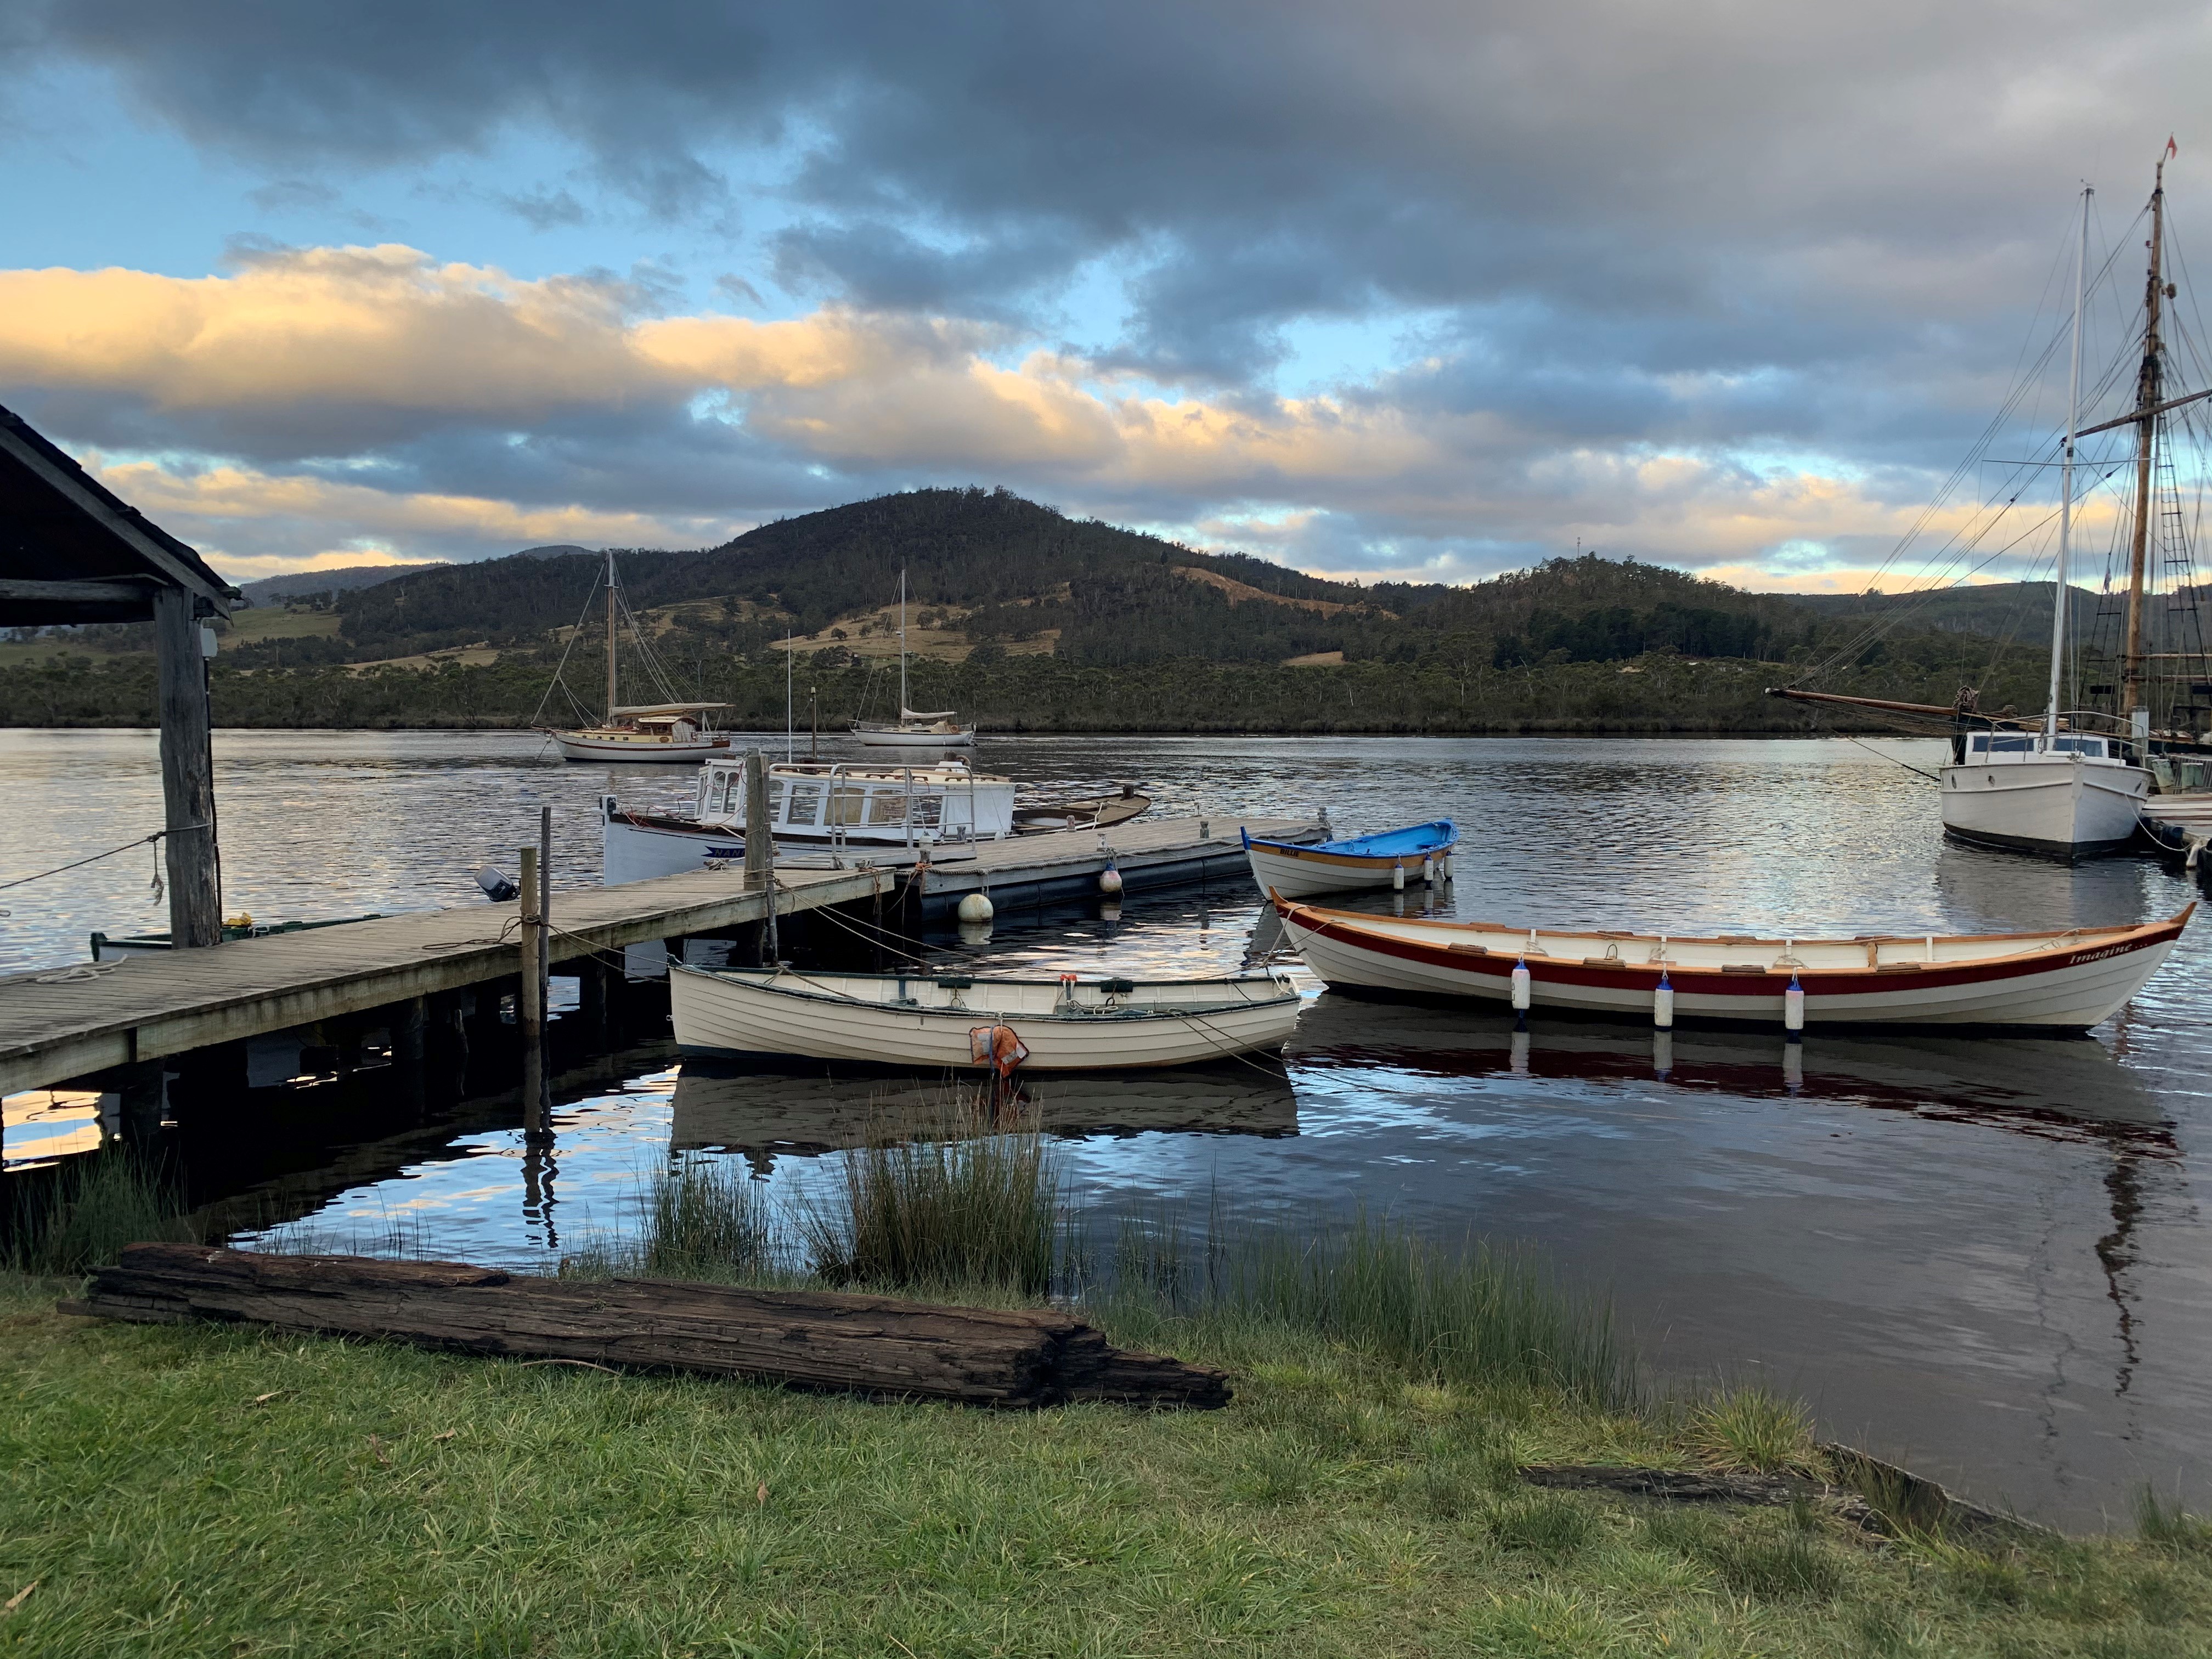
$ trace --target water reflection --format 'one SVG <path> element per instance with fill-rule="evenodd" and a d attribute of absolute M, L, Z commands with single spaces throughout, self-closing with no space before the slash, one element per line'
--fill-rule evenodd
<path fill-rule="evenodd" d="M 1118 1075 L 1055 1074 L 1022 1079 L 1012 1098 L 994 1099 L 972 1083 L 940 1077 L 859 1078 L 815 1072 L 761 1071 L 692 1062 L 684 1067 L 674 1089 L 672 1150 L 744 1152 L 765 1172 L 778 1154 L 814 1154 L 849 1148 L 913 1126 L 929 1126 L 981 1101 L 987 1122 L 994 1106 L 1030 1115 L 1046 1133 L 1061 1138 L 1124 1137 L 1149 1133 L 1285 1137 L 1297 1133 L 1297 1103 L 1288 1074 L 1279 1063 L 1229 1064 Z"/>

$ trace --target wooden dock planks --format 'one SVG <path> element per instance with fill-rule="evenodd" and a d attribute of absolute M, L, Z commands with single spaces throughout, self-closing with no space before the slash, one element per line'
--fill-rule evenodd
<path fill-rule="evenodd" d="M 517 904 L 511 902 L 387 916 L 349 925 L 0 979 L 0 1094 L 501 978 L 518 971 Z M 764 918 L 766 893 L 745 888 L 740 869 L 698 871 L 613 888 L 582 889 L 555 894 L 552 956 L 556 961 L 646 940 L 712 932 Z M 892 884 L 889 871 L 781 871 L 777 913 L 866 900 Z"/>

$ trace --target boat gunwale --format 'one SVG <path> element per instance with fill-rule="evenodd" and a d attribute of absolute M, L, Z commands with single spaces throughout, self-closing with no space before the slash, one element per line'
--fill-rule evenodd
<path fill-rule="evenodd" d="M 2093 964 L 2053 961 L 2054 952 L 2074 957 L 2088 950 L 2102 961 L 2174 941 L 2194 913 L 2195 902 L 2165 921 L 2060 933 L 2045 932 L 1976 935 L 1887 935 L 1857 939 L 1752 939 L 1509 928 L 1474 922 L 1428 922 L 1422 925 L 1467 932 L 1534 933 L 1536 937 L 1747 947 L 1760 944 L 1784 945 L 1863 945 L 1888 942 L 2045 939 L 2051 942 L 2008 955 L 1963 962 L 1818 967 L 1747 964 L 1696 965 L 1626 960 L 1614 963 L 1538 954 L 1533 960 L 1501 951 L 1455 952 L 1450 945 L 1401 938 L 1363 923 L 1397 920 L 1311 906 L 1271 893 L 1270 897 L 1285 924 L 1302 912 L 1311 919 L 1299 923 L 1306 931 L 1348 945 L 1435 967 L 1498 978 L 1524 961 L 1533 977 L 1568 985 L 1620 984 L 1625 974 L 1690 981 L 1698 994 L 1775 996 L 1774 982 L 1795 978 L 1808 995 L 1860 994 L 1884 978 L 1900 993 L 1909 986 L 1934 989 Z"/>
<path fill-rule="evenodd" d="M 1196 1004 L 1185 1008 L 1093 1008 L 1070 1014 L 1054 1010 L 1018 1015 L 1022 1021 L 1059 1020 L 1072 1023 L 1095 1023 L 1103 1018 L 1179 1018 L 1273 1009 L 1301 1001 L 1303 994 L 1288 980 L 1271 975 L 1203 980 L 1128 981 L 1137 990 L 1112 994 L 1133 998 L 1146 986 L 1206 986 L 1265 981 L 1279 988 L 1279 994 L 1255 1000 Z M 914 1014 L 971 1018 L 979 1015 L 1001 1016 L 1005 1011 L 981 1007 L 933 1007 L 891 1002 L 874 1002 L 825 990 L 798 988 L 773 982 L 781 977 L 805 978 L 782 970 L 711 967 L 672 962 L 669 971 L 753 988 L 787 998 L 902 1015 Z M 1064 982 L 1059 980 L 978 977 L 963 993 L 992 986 L 1060 991 Z M 923 984 L 939 984 L 935 975 L 886 974 L 839 974 L 834 977 L 890 984 L 903 980 Z"/>

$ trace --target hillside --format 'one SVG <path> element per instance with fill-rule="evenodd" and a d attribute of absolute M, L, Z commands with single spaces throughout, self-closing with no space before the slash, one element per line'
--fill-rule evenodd
<path fill-rule="evenodd" d="M 1658 649 L 1690 656 L 1771 657 L 1810 637 L 1815 624 L 1786 600 L 1747 593 L 1662 568 L 1584 556 L 1465 588 L 1437 585 L 1359 586 L 1318 579 L 1247 556 L 1210 554 L 1094 520 L 1079 521 L 1002 491 L 935 489 L 885 496 L 762 526 L 720 547 L 694 552 L 630 552 L 619 559 L 630 605 L 689 647 L 748 653 L 778 647 L 787 632 L 809 650 L 838 647 L 865 657 L 890 648 L 886 611 L 906 571 L 913 645 L 922 653 L 957 661 L 980 647 L 1114 667 L 1188 659 L 1258 664 L 1341 654 L 1348 661 L 1415 661 L 1437 653 L 1487 655 L 1500 667 L 1547 660 L 1610 660 Z M 538 642 L 578 623 L 599 572 L 595 555 L 532 556 L 417 572 L 341 598 L 342 635 L 355 660 L 380 660 L 476 646 L 507 649 Z"/>
<path fill-rule="evenodd" d="M 264 578 L 240 585 L 240 591 L 252 605 L 262 606 L 309 598 L 319 594 L 347 592 L 440 566 L 438 561 L 415 563 L 349 566 Z"/>
<path fill-rule="evenodd" d="M 623 684 L 632 694 L 709 696 L 780 724 L 787 641 L 820 695 L 825 724 L 888 709 L 884 662 L 896 653 L 899 573 L 906 572 L 915 697 L 970 712 L 996 730 L 1803 730 L 1811 716 L 1759 696 L 1763 684 L 1813 678 L 1828 689 L 1948 703 L 1960 684 L 1981 687 L 1987 707 L 2039 698 L 2039 639 L 2012 641 L 1929 623 L 1929 611 L 1884 616 L 1881 600 L 1835 603 L 1744 592 L 1658 566 L 1583 555 L 1468 586 L 1331 582 L 1240 554 L 1210 554 L 1094 520 L 1076 520 L 1004 491 L 933 489 L 884 496 L 762 526 L 714 549 L 618 554 L 624 596 L 648 641 L 641 652 L 624 630 Z M 335 595 L 255 606 L 227 624 L 216 672 L 219 718 L 248 724 L 512 725 L 586 714 L 599 706 L 602 554 L 540 547 L 499 560 L 417 568 Z M 10 664 L 40 670 L 0 699 L 0 722 L 135 722 L 150 642 L 141 624 L 66 630 L 0 647 Z"/>

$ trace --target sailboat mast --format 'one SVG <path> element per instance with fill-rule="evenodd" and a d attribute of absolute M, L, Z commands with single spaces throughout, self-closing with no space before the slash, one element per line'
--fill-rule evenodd
<path fill-rule="evenodd" d="M 2055 575 L 2050 689 L 2045 726 L 2046 748 L 2055 745 L 2062 701 L 2065 642 L 2069 606 L 2069 577 L 2074 467 L 2077 439 L 2080 374 L 2091 188 L 2083 186 L 2081 227 L 2077 247 L 2075 294 L 2072 324 L 2066 437 L 2062 459 L 2062 499 Z"/>
<path fill-rule="evenodd" d="M 617 581 L 614 550 L 610 547 L 605 551 L 606 619 L 605 702 L 607 724 L 612 725 L 617 704 L 617 603 L 616 585 Z"/>
<path fill-rule="evenodd" d="M 909 704 L 908 684 L 907 640 L 907 571 L 902 566 L 901 577 L 900 617 L 899 633 L 901 678 L 900 720 L 904 722 Z"/>
<path fill-rule="evenodd" d="M 2146 331 L 2136 403 L 2138 436 L 2135 506 L 2120 711 L 2133 725 L 2147 725 L 2148 714 L 2142 711 L 2143 647 L 2142 638 L 2157 407 L 2161 401 L 2162 356 L 2160 328 L 2163 297 L 2162 261 L 2163 155 L 2157 165 L 2150 204 L 2151 225 L 2146 299 Z"/>

